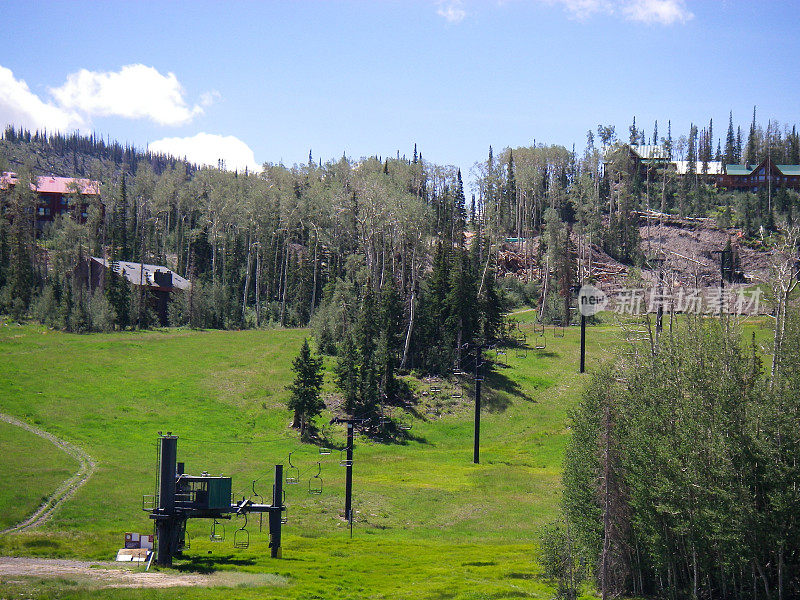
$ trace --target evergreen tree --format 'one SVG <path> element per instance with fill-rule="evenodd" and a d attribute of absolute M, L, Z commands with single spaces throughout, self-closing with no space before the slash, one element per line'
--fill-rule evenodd
<path fill-rule="evenodd" d="M 736 144 L 736 158 L 735 163 L 743 163 L 743 154 L 742 141 L 741 126 L 737 127 Z"/>
<path fill-rule="evenodd" d="M 756 108 L 754 105 L 753 112 L 753 117 L 748 136 L 745 151 L 745 157 L 746 163 L 751 163 L 755 164 L 758 163 L 758 144 L 757 133 L 756 112 Z"/>
<path fill-rule="evenodd" d="M 673 139 L 671 133 L 671 120 L 668 120 L 668 130 L 665 147 L 666 154 L 668 159 L 672 161 L 673 153 Z"/>
<path fill-rule="evenodd" d="M 315 357 L 310 348 L 307 340 L 305 338 L 299 354 L 293 362 L 292 369 L 296 376 L 289 387 L 290 397 L 287 403 L 288 408 L 294 411 L 292 427 L 299 427 L 301 431 L 301 437 L 305 436 L 308 427 L 325 406 L 320 394 L 324 376 L 323 369 L 323 361 L 321 357 Z"/>
<path fill-rule="evenodd" d="M 337 362 L 334 368 L 335 381 L 337 388 L 343 393 L 345 410 L 348 414 L 353 415 L 359 400 L 359 371 L 356 346 L 354 342 L 352 333 L 348 331 L 344 336 L 340 347 L 337 354 Z"/>
<path fill-rule="evenodd" d="M 729 114 L 729 125 L 726 136 L 724 159 L 725 164 L 736 164 L 736 141 L 732 117 L 732 110 Z"/>
<path fill-rule="evenodd" d="M 364 296 L 356 327 L 356 342 L 358 346 L 359 403 L 358 410 L 363 411 L 372 409 L 377 405 L 379 397 L 378 386 L 379 382 L 376 361 L 376 356 L 378 329 L 378 313 L 375 301 L 375 297 L 371 283 L 367 282 Z"/>
<path fill-rule="evenodd" d="M 446 325 L 454 338 L 456 359 L 460 359 L 460 350 L 463 345 L 471 343 L 475 335 L 478 326 L 477 293 L 474 272 L 470 265 L 466 251 L 458 250 L 453 254 L 446 301 L 448 308 L 448 316 Z"/>
<path fill-rule="evenodd" d="M 19 173 L 17 182 L 10 193 L 6 218 L 10 219 L 7 226 L 8 264 L 5 277 L 6 281 L 3 295 L 7 308 L 16 319 L 21 320 L 26 312 L 30 303 L 35 282 L 33 243 L 33 218 L 36 202 L 36 195 L 31 186 L 34 179 L 27 168 Z"/>

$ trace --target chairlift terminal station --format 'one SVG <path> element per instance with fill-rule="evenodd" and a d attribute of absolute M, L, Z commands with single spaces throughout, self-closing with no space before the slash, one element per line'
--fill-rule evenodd
<path fill-rule="evenodd" d="M 200 475 L 189 475 L 184 472 L 184 463 L 177 462 L 177 435 L 160 435 L 158 447 L 158 463 L 156 495 L 144 497 L 143 509 L 150 512 L 150 518 L 155 521 L 157 536 L 157 564 L 170 567 L 174 556 L 181 553 L 186 547 L 186 522 L 192 518 L 213 519 L 212 540 L 216 535 L 216 527 L 219 519 L 229 519 L 234 515 L 245 516 L 245 525 L 236 532 L 234 547 L 245 548 L 249 545 L 249 534 L 246 529 L 246 521 L 248 513 L 268 513 L 271 557 L 276 558 L 281 557 L 281 525 L 286 507 L 283 501 L 283 464 L 275 465 L 275 478 L 272 504 L 255 503 L 252 499 L 244 499 L 235 503 L 232 498 L 232 481 L 230 477 L 210 475 L 204 472 Z"/>

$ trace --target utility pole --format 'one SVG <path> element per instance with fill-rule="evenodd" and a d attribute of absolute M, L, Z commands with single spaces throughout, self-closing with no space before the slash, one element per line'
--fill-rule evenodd
<path fill-rule="evenodd" d="M 581 313 L 581 324 L 580 347 L 580 373 L 585 373 L 585 346 L 586 324 L 586 316 Z"/>
<path fill-rule="evenodd" d="M 347 437 L 346 460 L 346 486 L 345 509 L 345 517 L 352 526 L 353 519 L 352 510 L 352 485 L 353 481 L 352 477 L 353 459 L 353 441 L 354 423 L 351 421 L 347 423 Z M 352 529 L 351 534 L 352 537 Z"/>
<path fill-rule="evenodd" d="M 480 428 L 481 398 L 481 390 L 482 378 L 481 371 L 483 350 L 483 346 L 479 345 L 477 349 L 475 367 L 475 404 L 474 427 L 474 441 L 473 464 L 479 464 Z"/>

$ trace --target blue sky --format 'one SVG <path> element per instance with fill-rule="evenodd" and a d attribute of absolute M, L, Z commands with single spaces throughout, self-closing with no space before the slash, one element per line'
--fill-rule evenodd
<path fill-rule="evenodd" d="M 6 0 L 3 13 L 13 16 L 0 39 L 0 121 L 35 128 L 93 131 L 120 141 L 204 157 L 225 155 L 229 166 L 267 162 L 304 163 L 311 148 L 316 161 L 347 156 L 411 154 L 415 141 L 427 160 L 460 166 L 465 173 L 489 150 L 540 142 L 584 146 L 586 130 L 613 123 L 625 138 L 633 115 L 649 136 L 656 118 L 662 135 L 670 118 L 674 136 L 686 133 L 691 121 L 704 125 L 713 117 L 716 137 L 724 135 L 730 109 L 745 130 L 756 104 L 760 122 L 796 123 L 800 106 L 800 45 L 798 3 L 696 0 L 578 0 L 275 2 L 39 2 Z"/>

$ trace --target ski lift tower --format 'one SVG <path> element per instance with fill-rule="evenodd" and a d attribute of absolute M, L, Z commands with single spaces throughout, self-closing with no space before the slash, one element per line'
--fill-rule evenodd
<path fill-rule="evenodd" d="M 273 501 L 271 505 L 254 503 L 251 498 L 234 502 L 231 495 L 232 481 L 230 477 L 214 476 L 204 472 L 200 475 L 188 475 L 184 473 L 184 463 L 177 463 L 177 445 L 178 437 L 170 432 L 163 436 L 159 431 L 159 452 L 156 495 L 144 497 L 143 509 L 150 512 L 150 518 L 155 521 L 157 534 L 157 564 L 171 567 L 173 558 L 186 547 L 186 522 L 191 518 L 222 519 L 230 519 L 232 515 L 246 515 L 250 513 L 268 513 L 269 519 L 271 558 L 280 558 L 282 513 L 286 510 L 283 500 L 283 464 L 275 465 L 275 483 L 273 487 Z"/>

